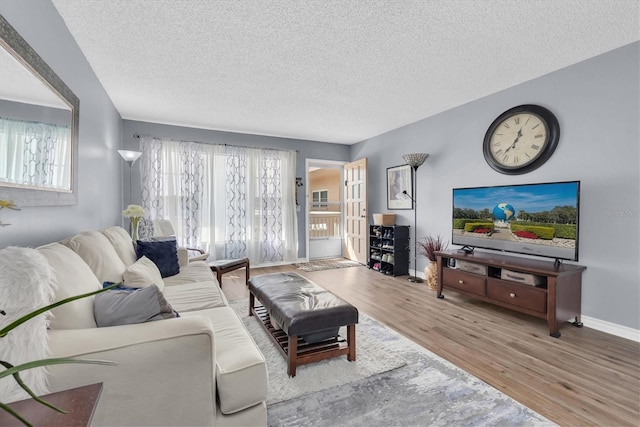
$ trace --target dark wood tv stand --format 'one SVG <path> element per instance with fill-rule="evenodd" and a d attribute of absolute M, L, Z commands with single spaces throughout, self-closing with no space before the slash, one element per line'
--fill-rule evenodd
<path fill-rule="evenodd" d="M 574 326 L 581 327 L 581 276 L 586 267 L 580 265 L 559 263 L 484 252 L 465 253 L 456 251 L 436 252 L 438 268 L 438 283 L 437 298 L 444 298 L 443 289 L 449 288 L 461 293 L 493 304 L 547 320 L 550 336 L 558 338 L 560 325 L 564 322 L 572 320 Z M 504 280 L 500 278 L 503 269 L 521 273 L 536 275 L 541 282 L 537 287 L 511 280 Z M 459 268 L 460 261 L 466 262 L 466 272 Z M 457 268 L 449 267 L 449 260 L 456 260 Z"/>

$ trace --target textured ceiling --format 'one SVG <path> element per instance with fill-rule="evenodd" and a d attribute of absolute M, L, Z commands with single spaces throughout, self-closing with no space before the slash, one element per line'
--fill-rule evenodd
<path fill-rule="evenodd" d="M 638 0 L 444 0 L 409 1 L 351 0 L 278 0 L 216 1 L 194 0 L 52 0 L 122 117 L 128 119 L 220 130 L 350 144 L 358 142 L 575 63 L 640 39 Z"/>

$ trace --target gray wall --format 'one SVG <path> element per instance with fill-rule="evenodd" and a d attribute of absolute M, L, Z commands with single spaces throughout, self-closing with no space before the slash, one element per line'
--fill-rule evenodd
<path fill-rule="evenodd" d="M 121 118 L 50 0 L 1 0 L 0 12 L 80 99 L 79 133 L 79 182 L 78 205 L 61 207 L 34 207 L 24 208 L 19 212 L 2 209 L 2 221 L 13 225 L 0 228 L 0 247 L 11 245 L 35 246 L 69 236 L 84 230 L 104 228 L 119 223 L 121 215 L 121 192 L 122 162 L 116 151 L 121 143 Z"/>
<path fill-rule="evenodd" d="M 0 99 L 0 117 L 4 118 L 53 124 L 70 126 L 72 120 L 71 111 L 60 108 L 48 107 L 32 104 L 11 101 Z"/>
<path fill-rule="evenodd" d="M 298 199 L 300 210 L 298 214 L 298 256 L 302 258 L 306 257 L 305 225 L 306 207 L 304 196 L 306 189 L 305 162 L 306 158 L 340 161 L 349 161 L 350 146 L 310 141 L 226 132 L 166 125 L 137 121 L 123 120 L 123 149 L 139 150 L 139 139 L 134 138 L 134 134 L 213 143 L 257 147 L 298 150 L 296 177 L 303 177 L 304 186 L 298 190 Z M 132 183 L 133 203 L 139 204 L 141 199 L 139 171 L 137 163 L 132 169 L 133 176 Z M 128 167 L 125 171 L 124 182 L 127 189 L 124 193 L 125 203 L 129 203 L 128 191 L 129 177 Z"/>
<path fill-rule="evenodd" d="M 418 238 L 428 234 L 440 234 L 450 240 L 451 224 L 452 188 L 572 180 L 581 180 L 579 264 L 587 266 L 583 279 L 583 315 L 640 330 L 640 177 L 639 173 L 640 163 L 640 43 L 636 42 L 569 67 L 434 116 L 352 146 L 351 158 L 369 157 L 369 212 L 386 212 L 385 168 L 404 163 L 401 154 L 413 152 L 426 152 L 432 154 L 418 171 Z M 492 121 L 501 113 L 514 106 L 528 103 L 539 104 L 552 110 L 560 121 L 561 133 L 558 148 L 550 160 L 537 170 L 524 175 L 510 176 L 497 173 L 486 164 L 482 152 L 483 137 Z M 397 210 L 399 224 L 413 224 L 413 211 Z M 426 265 L 426 259 L 418 257 L 418 270 L 422 271 Z"/>
<path fill-rule="evenodd" d="M 401 153 L 427 152 L 432 155 L 418 171 L 418 236 L 439 233 L 448 237 L 450 232 L 451 188 L 456 187 L 580 179 L 582 183 L 580 249 L 580 264 L 588 266 L 583 278 L 583 313 L 587 316 L 640 330 L 640 226 L 639 81 L 640 43 L 635 43 L 355 145 L 350 148 L 338 145 L 166 126 L 148 123 L 122 121 L 50 0 L 0 0 L 0 12 L 24 37 L 80 99 L 79 201 L 77 206 L 24 208 L 21 212 L 2 210 L 2 221 L 12 223 L 11 227 L 0 227 L 0 247 L 14 244 L 35 246 L 65 237 L 87 229 L 96 229 L 122 223 L 123 183 L 128 186 L 128 168 L 116 153 L 117 148 L 137 149 L 138 141 L 132 138 L 133 133 L 244 145 L 299 149 L 298 176 L 304 176 L 304 159 L 311 158 L 343 161 L 369 157 L 369 212 L 386 212 L 385 168 L 403 163 Z M 555 112 L 561 124 L 561 140 L 554 156 L 540 169 L 525 175 L 512 177 L 495 173 L 484 161 L 481 148 L 483 135 L 495 117 L 509 108 L 523 103 L 538 103 Z M 304 256 L 304 211 L 299 215 L 300 257 Z M 401 224 L 413 224 L 413 211 L 395 211 Z M 427 262 L 419 258 L 418 269 L 422 270 Z"/>

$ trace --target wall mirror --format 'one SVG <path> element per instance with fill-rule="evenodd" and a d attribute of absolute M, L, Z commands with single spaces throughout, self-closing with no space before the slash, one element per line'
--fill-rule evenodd
<path fill-rule="evenodd" d="M 0 199 L 11 200 L 19 206 L 49 206 L 77 204 L 77 176 L 79 100 L 66 85 L 8 22 L 0 14 L 0 75 L 2 79 L 0 86 Z"/>

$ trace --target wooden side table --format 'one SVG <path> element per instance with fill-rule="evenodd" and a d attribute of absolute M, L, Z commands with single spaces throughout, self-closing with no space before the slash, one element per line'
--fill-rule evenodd
<path fill-rule="evenodd" d="M 8 405 L 34 426 L 61 427 L 85 427 L 89 425 L 98 402 L 102 389 L 102 382 L 45 395 L 41 398 L 61 409 L 66 410 L 68 414 L 62 414 L 31 399 L 14 402 Z M 19 420 L 4 410 L 0 409 L 0 427 L 24 426 Z"/>
<path fill-rule="evenodd" d="M 245 283 L 247 286 L 250 276 L 250 262 L 248 258 L 242 258 L 238 259 L 225 259 L 213 261 L 209 262 L 208 264 L 212 271 L 216 271 L 216 277 L 220 287 L 222 287 L 222 275 L 228 272 L 236 270 L 236 269 L 245 268 Z"/>

